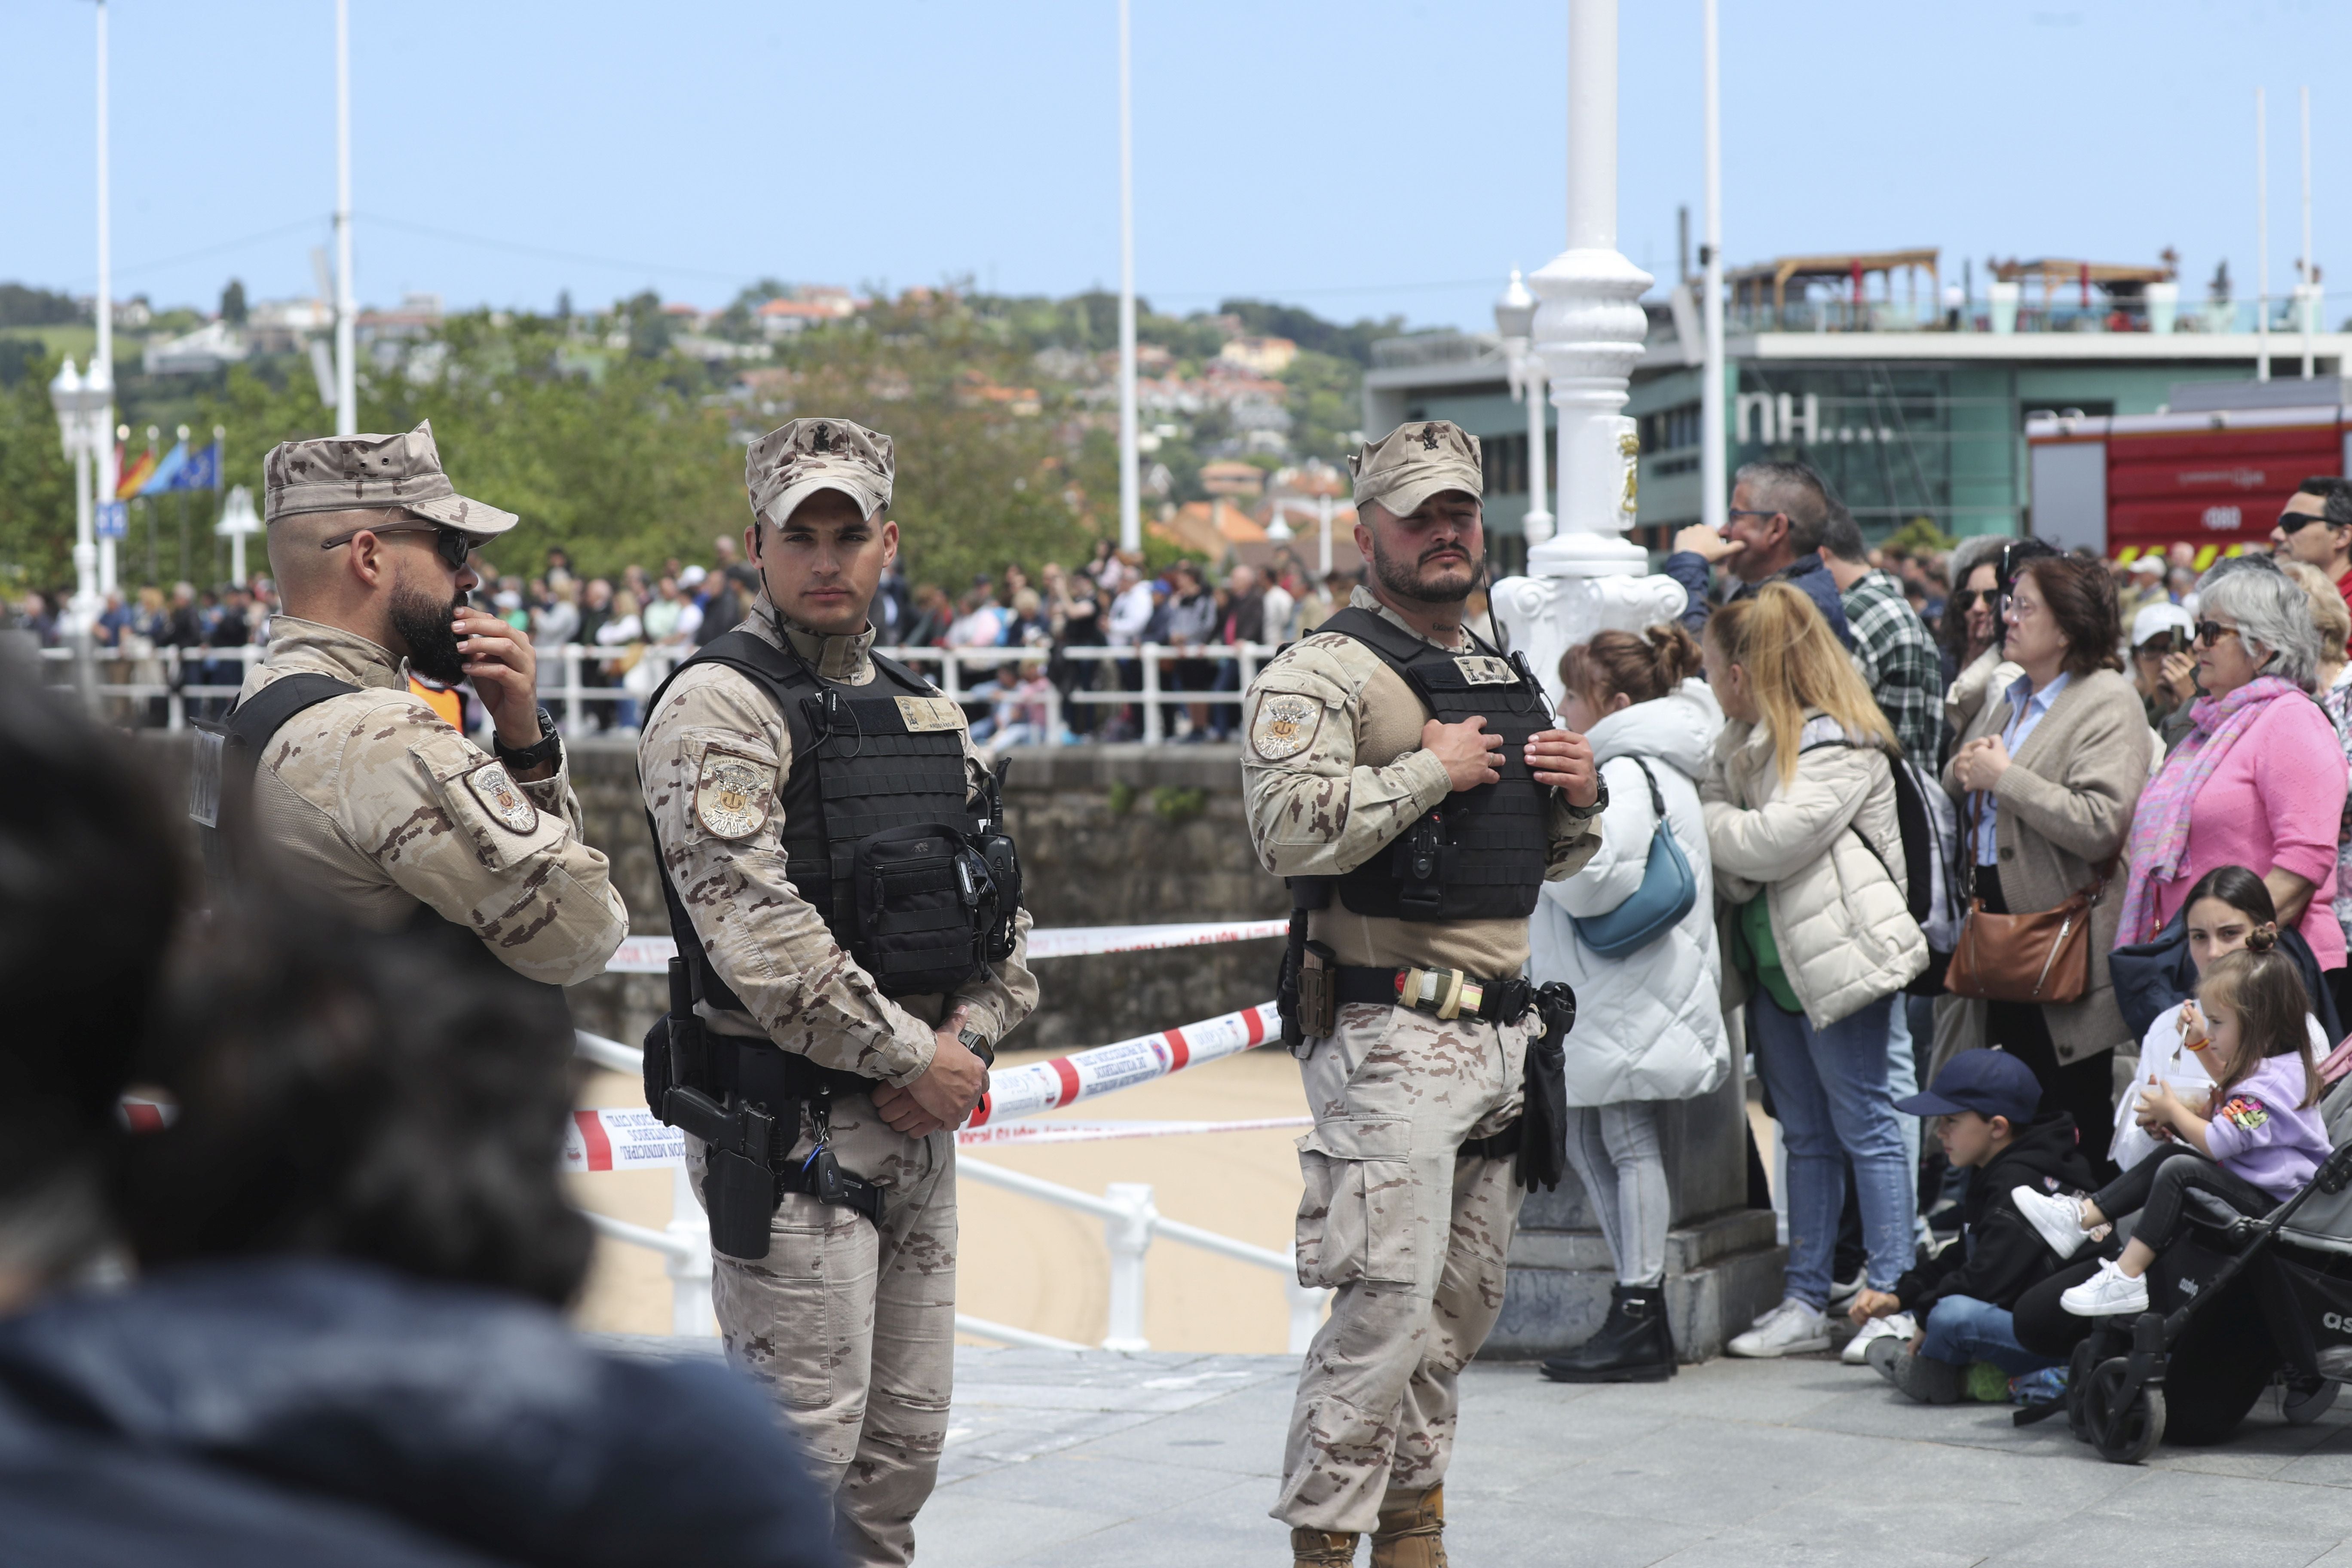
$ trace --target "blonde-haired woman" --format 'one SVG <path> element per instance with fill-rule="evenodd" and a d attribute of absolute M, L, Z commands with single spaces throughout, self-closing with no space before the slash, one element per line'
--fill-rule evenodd
<path fill-rule="evenodd" d="M 1901 987 L 1927 966 L 1927 942 L 1910 914 L 1892 766 L 1894 733 L 1823 617 L 1802 592 L 1774 583 L 1711 618 L 1702 650 L 1706 676 L 1727 719 L 1702 795 L 1717 899 L 1728 908 L 1729 946 L 1737 969 L 1752 982 L 1748 1002 L 1749 1038 L 1786 1146 L 1790 1255 L 1785 1300 L 1730 1342 L 1732 1353 L 1764 1357 L 1828 1349 L 1832 1253 L 1849 1158 L 1859 1187 L 1870 1289 L 1888 1291 L 1912 1261 L 1914 1183 L 1888 1084 L 1890 1006 Z"/>

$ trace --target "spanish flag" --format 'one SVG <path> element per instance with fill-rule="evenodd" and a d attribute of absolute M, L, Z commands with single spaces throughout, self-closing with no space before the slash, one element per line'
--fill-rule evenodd
<path fill-rule="evenodd" d="M 161 460 L 152 446 L 137 459 L 125 468 L 121 461 L 121 447 L 117 448 L 119 479 L 115 500 L 125 500 L 134 498 L 152 477 Z"/>

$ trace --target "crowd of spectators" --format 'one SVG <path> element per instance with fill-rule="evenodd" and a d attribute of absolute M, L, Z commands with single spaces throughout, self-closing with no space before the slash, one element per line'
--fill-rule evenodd
<path fill-rule="evenodd" d="M 1571 1159 L 1589 1187 L 1620 1275 L 1610 1314 L 1591 1343 L 1545 1365 L 1563 1382 L 1671 1375 L 1658 1331 L 1668 1193 L 1652 1103 L 1706 1092 L 1724 1071 L 1714 1008 L 1745 1032 L 1784 1172 L 1768 1179 L 1751 1143 L 1751 1201 L 1771 1192 L 1790 1248 L 1784 1299 L 1729 1344 L 1735 1355 L 1770 1356 L 1842 1348 L 1916 1399 L 2051 1397 L 2092 1317 L 2145 1305 L 2188 1196 L 2257 1215 L 2293 1194 L 2327 1151 L 2319 1098 L 2352 1064 L 2352 814 L 2346 809 L 2352 755 L 2352 484 L 2307 479 L 2287 501 L 2270 551 L 2200 560 L 2187 545 L 2114 563 L 2019 538 L 1969 539 L 1949 552 L 1874 551 L 1820 477 L 1801 463 L 1759 462 L 1737 475 L 1727 530 L 1685 529 L 1664 568 L 1690 595 L 1680 625 L 1599 636 L 1562 658 L 1563 715 L 1587 733 L 1611 786 L 1596 871 L 1556 887 L 1536 918 L 1533 973 L 1617 998 L 1568 1041 Z M 2269 1350 L 2188 1375 L 2192 1430 L 2226 1433 L 2275 1373 L 2291 1419 L 2315 1417 L 2336 1386 Z M 1645 949 L 1599 959 L 1579 931 L 1655 878 L 1663 834 L 1692 862 L 1701 906 Z M 1703 680 L 1675 645 L 1696 638 Z"/>

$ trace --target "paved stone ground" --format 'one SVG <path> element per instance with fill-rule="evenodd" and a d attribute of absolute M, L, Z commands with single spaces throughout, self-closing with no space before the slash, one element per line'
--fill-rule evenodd
<path fill-rule="evenodd" d="M 1450 1557 L 1463 1568 L 1512 1565 L 1866 1568 L 1959 1568 L 1965 1564 L 2352 1566 L 2352 1415 L 2334 1411 L 2312 1427 L 2287 1427 L 2268 1398 L 2225 1447 L 2164 1449 L 2145 1468 L 2108 1466 L 2054 1422 L 2018 1431 L 2006 1406 L 1913 1406 L 1866 1371 L 1821 1357 L 1771 1362 L 1714 1361 L 1662 1385 L 1573 1388 L 1545 1384 L 1528 1367 L 1478 1364 L 1466 1374 L 1462 1439 L 1448 1487 Z M 1288 1358 L 960 1349 L 956 1408 L 940 1489 L 919 1522 L 919 1562 L 929 1568 L 994 1568 L 998 1564 L 1192 1568 L 1286 1563 L 1284 1532 L 1265 1513 L 1274 1495 L 1296 1362 Z"/>
<path fill-rule="evenodd" d="M 1449 1557 L 1461 1568 L 1571 1564 L 1576 1568 L 2352 1568 L 2352 1400 L 2308 1427 L 2287 1426 L 2268 1395 L 2227 1446 L 2161 1448 L 2145 1467 L 2109 1466 L 2067 1435 L 2063 1419 L 2017 1430 L 2005 1405 L 1912 1405 L 1869 1372 L 1824 1356 L 1688 1366 L 1667 1385 L 1571 1387 L 1546 1384 L 1528 1366 L 1478 1363 L 1465 1373 L 1462 1437 L 1447 1488 Z M 958 1348 L 955 1409 L 939 1489 L 917 1524 L 921 1568 L 1242 1568 L 1288 1563 L 1285 1531 L 1265 1514 L 1275 1494 L 1297 1361 L 1290 1357 Z M 716 1342 L 599 1335 L 612 1347 L 658 1354 L 714 1354 Z"/>

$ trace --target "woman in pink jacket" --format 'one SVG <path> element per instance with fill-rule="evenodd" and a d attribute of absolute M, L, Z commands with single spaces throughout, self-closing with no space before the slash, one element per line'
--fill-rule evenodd
<path fill-rule="evenodd" d="M 2192 707 L 2192 729 L 2169 753 L 2140 798 L 2126 852 L 2129 873 L 2117 942 L 2148 941 L 2172 918 L 2200 878 L 2214 868 L 2233 863 L 2255 869 L 2270 890 L 2281 925 L 2298 930 L 2326 972 L 2343 969 L 2347 952 L 2344 931 L 2333 916 L 2338 834 L 2347 794 L 2347 764 L 2330 721 L 2310 695 L 2317 675 L 2318 637 L 2304 591 L 2263 557 L 2247 557 L 2217 564 L 2201 581 L 2195 650 L 2201 697 Z"/>

